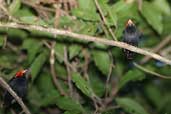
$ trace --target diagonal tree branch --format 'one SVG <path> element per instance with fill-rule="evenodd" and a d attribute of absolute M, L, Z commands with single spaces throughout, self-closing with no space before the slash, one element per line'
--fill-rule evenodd
<path fill-rule="evenodd" d="M 20 97 L 18 97 L 18 96 L 11 88 L 4 80 L 1 76 L 0 78 L 0 85 L 10 93 L 18 103 L 22 108 L 25 113 L 27 114 L 31 114 L 27 107 L 25 105 Z"/>
<path fill-rule="evenodd" d="M 44 32 L 52 33 L 54 36 L 58 35 L 67 36 L 75 39 L 84 40 L 88 41 L 101 43 L 107 45 L 114 46 L 126 49 L 140 54 L 148 56 L 165 63 L 171 65 L 171 60 L 170 60 L 159 55 L 149 51 L 143 50 L 145 49 L 138 48 L 122 42 L 116 41 L 108 40 L 105 38 L 96 37 L 80 34 L 74 33 L 69 31 L 56 29 L 55 28 L 51 28 L 39 26 L 33 25 L 21 24 L 13 23 L 9 23 L 3 24 L 5 23 L 0 23 L 0 27 L 11 28 L 17 28 L 29 30 L 36 30 Z"/>

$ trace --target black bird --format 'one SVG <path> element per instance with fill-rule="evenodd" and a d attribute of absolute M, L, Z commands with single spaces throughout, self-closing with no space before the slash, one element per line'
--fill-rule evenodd
<path fill-rule="evenodd" d="M 30 73 L 29 74 L 29 70 L 20 70 L 22 71 L 18 71 L 14 77 L 8 82 L 9 86 L 14 90 L 19 97 L 23 99 L 23 97 L 24 99 L 27 93 L 28 81 L 27 77 Z M 3 101 L 3 106 L 6 108 L 10 107 L 14 102 L 15 104 L 15 100 L 7 90 L 4 92 L 3 98 L 4 102 Z"/>
<path fill-rule="evenodd" d="M 135 46 L 138 46 L 138 44 L 140 37 L 141 36 L 139 31 L 137 29 L 135 25 L 132 21 L 133 20 L 129 19 L 126 24 L 126 26 L 123 32 L 123 42 L 124 42 L 128 44 Z M 127 60 L 133 60 L 134 54 L 135 53 L 128 50 L 124 49 L 124 53 Z"/>

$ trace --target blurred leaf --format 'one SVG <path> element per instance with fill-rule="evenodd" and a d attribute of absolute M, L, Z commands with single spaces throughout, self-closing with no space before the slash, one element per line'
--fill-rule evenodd
<path fill-rule="evenodd" d="M 46 50 L 44 51 L 40 54 L 38 56 L 31 65 L 31 69 L 32 81 L 34 81 L 34 80 L 38 74 L 40 72 L 43 65 L 46 61 L 48 56 L 48 54 Z"/>
<path fill-rule="evenodd" d="M 56 101 L 56 105 L 61 109 L 66 110 L 72 112 L 72 114 L 82 114 L 84 111 L 83 107 L 78 103 L 74 100 L 68 97 L 62 96 L 60 96 Z"/>
<path fill-rule="evenodd" d="M 28 35 L 26 31 L 19 29 L 14 29 L 8 28 L 10 29 L 6 29 L 6 31 L 8 35 L 8 37 L 15 38 L 22 38 L 23 39 L 27 37 Z"/>
<path fill-rule="evenodd" d="M 100 20 L 99 19 L 99 17 L 97 13 L 96 12 L 96 8 L 94 2 L 95 1 L 89 0 L 84 1 L 86 0 L 78 0 L 79 8 L 74 9 L 72 10 L 72 14 L 76 16 L 85 20 L 96 21 Z"/>
<path fill-rule="evenodd" d="M 85 10 L 79 9 L 73 9 L 72 12 L 72 14 L 82 19 L 90 21 L 98 21 L 99 19 L 99 15 L 98 17 L 97 13 L 90 11 L 92 10 L 87 10 L 85 13 Z"/>
<path fill-rule="evenodd" d="M 148 98 L 153 104 L 154 105 L 157 107 L 158 107 L 160 106 L 160 102 L 163 100 L 161 100 L 162 96 L 160 89 L 155 85 L 150 84 L 146 86 L 145 89 L 145 93 Z"/>
<path fill-rule="evenodd" d="M 89 97 L 92 97 L 93 93 L 91 88 L 87 81 L 84 80 L 79 73 L 73 73 L 72 75 L 72 79 L 75 84 L 77 87 L 79 89 L 86 95 Z"/>
<path fill-rule="evenodd" d="M 14 1 L 10 4 L 9 9 L 9 11 L 12 15 L 16 13 L 19 9 L 21 5 L 21 0 L 12 0 Z"/>
<path fill-rule="evenodd" d="M 71 59 L 76 56 L 78 55 L 81 50 L 81 47 L 78 45 L 72 45 L 70 46 L 69 47 L 69 59 Z"/>
<path fill-rule="evenodd" d="M 162 18 L 162 14 L 158 11 L 154 5 L 154 4 L 149 3 L 151 2 L 143 2 L 142 9 L 141 13 L 150 25 L 160 34 L 161 34 L 163 29 Z"/>
<path fill-rule="evenodd" d="M 109 72 L 110 66 L 111 63 L 110 58 L 107 52 L 96 50 L 94 50 L 92 51 L 93 59 L 96 65 L 103 74 L 107 76 Z"/>
<path fill-rule="evenodd" d="M 36 86 L 41 93 L 39 93 L 43 95 L 41 96 L 45 96 L 49 95 L 50 92 L 51 94 L 51 90 L 53 94 L 53 91 L 56 91 L 57 93 L 56 94 L 58 93 L 59 94 L 57 91 L 56 90 L 56 89 L 53 83 L 52 77 L 50 73 L 50 72 L 45 71 L 41 71 L 40 75 L 38 77 L 36 81 L 35 79 Z"/>
<path fill-rule="evenodd" d="M 25 41 L 24 39 L 23 46 L 22 46 L 24 50 L 25 48 L 28 52 L 28 62 L 31 63 L 35 57 L 38 52 L 39 52 L 42 45 L 42 43 L 36 40 L 32 39 L 26 39 Z"/>
<path fill-rule="evenodd" d="M 42 99 L 41 95 L 37 89 L 36 87 L 31 87 L 33 88 L 29 88 L 29 93 L 28 91 L 27 99 L 29 99 L 29 104 L 30 102 L 33 106 L 40 107 L 42 104 Z"/>
<path fill-rule="evenodd" d="M 67 75 L 67 71 L 64 65 L 60 64 L 56 62 L 55 65 L 56 71 L 59 77 L 65 77 L 66 79 Z"/>
<path fill-rule="evenodd" d="M 45 107 L 51 105 L 55 105 L 58 100 L 59 100 L 59 96 L 60 96 L 59 92 L 57 92 L 57 91 L 52 89 L 52 90 L 46 93 L 46 95 L 44 92 L 45 97 L 44 95 L 44 99 L 42 99 L 42 105 L 41 106 Z"/>
<path fill-rule="evenodd" d="M 30 16 L 34 16 L 34 14 L 30 8 L 26 7 L 21 7 L 15 14 L 16 17 L 21 18 L 19 17 L 24 17 L 27 16 L 25 17 Z"/>
<path fill-rule="evenodd" d="M 156 7 L 158 10 L 167 15 L 170 15 L 171 14 L 171 10 L 168 2 L 166 1 L 168 0 L 154 0 L 153 3 Z"/>
<path fill-rule="evenodd" d="M 117 16 L 116 12 L 112 12 L 110 5 L 108 5 L 107 1 L 103 0 L 98 0 L 98 2 L 100 6 L 100 7 L 102 10 L 105 17 L 107 21 L 107 26 L 109 26 L 109 27 L 114 25 L 115 27 L 117 24 Z"/>
<path fill-rule="evenodd" d="M 90 80 L 90 83 L 92 88 L 96 95 L 100 96 L 101 98 L 104 94 L 105 90 L 105 85 L 103 81 L 101 80 L 99 75 L 101 75 L 95 70 L 94 65 L 92 66 L 93 65 L 89 66 L 89 71 L 88 72 Z"/>
<path fill-rule="evenodd" d="M 123 109 L 131 114 L 148 114 L 141 105 L 132 99 L 128 98 L 116 98 L 116 100 L 117 104 L 123 108 Z"/>
<path fill-rule="evenodd" d="M 20 20 L 25 23 L 27 24 L 31 24 L 38 25 L 47 26 L 48 24 L 46 22 L 39 18 L 35 16 L 22 16 L 24 17 L 20 17 Z"/>
<path fill-rule="evenodd" d="M 0 49 L 4 44 L 4 36 L 2 35 L 0 35 Z"/>
<path fill-rule="evenodd" d="M 60 63 L 64 61 L 64 49 L 65 45 L 61 43 L 57 43 L 54 48 L 55 50 L 56 59 L 60 62 Z"/>
<path fill-rule="evenodd" d="M 132 70 L 128 71 L 125 75 L 123 75 L 119 83 L 118 88 L 121 89 L 122 88 L 129 82 L 139 81 L 145 79 L 145 76 L 141 71 L 137 70 Z"/>

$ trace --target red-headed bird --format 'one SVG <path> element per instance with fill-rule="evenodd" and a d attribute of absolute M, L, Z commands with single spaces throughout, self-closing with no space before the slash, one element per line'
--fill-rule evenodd
<path fill-rule="evenodd" d="M 28 75 L 30 75 L 30 71 L 28 70 L 20 70 L 22 71 L 18 71 L 12 79 L 8 82 L 9 86 L 14 90 L 12 91 L 15 91 L 18 96 L 22 99 L 25 98 L 26 94 L 27 94 L 28 82 Z M 10 93 L 6 90 L 4 93 L 3 97 L 4 103 L 3 101 L 3 106 L 7 108 L 8 107 L 10 107 L 14 102 L 15 104 L 15 100 Z"/>
<path fill-rule="evenodd" d="M 129 19 L 126 24 L 126 26 L 123 32 L 123 42 L 127 43 L 128 44 L 135 46 L 138 46 L 138 43 L 141 35 L 139 31 L 137 29 L 135 25 L 131 19 Z M 134 54 L 135 53 L 126 49 L 124 49 L 124 53 L 126 57 L 126 59 L 131 60 L 133 60 Z"/>

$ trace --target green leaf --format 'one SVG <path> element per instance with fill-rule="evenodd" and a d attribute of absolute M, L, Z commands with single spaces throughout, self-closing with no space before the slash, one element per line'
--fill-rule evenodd
<path fill-rule="evenodd" d="M 90 67 L 89 65 L 89 71 L 88 72 L 91 86 L 96 95 L 100 96 L 101 98 L 104 94 L 105 90 L 105 85 L 103 81 L 101 80 L 99 75 L 101 75 L 97 72 L 98 71 L 93 68 L 94 66 L 95 65 L 91 65 Z"/>
<path fill-rule="evenodd" d="M 131 114 L 148 114 L 144 108 L 137 102 L 134 100 L 130 98 L 116 98 L 116 101 L 119 106 L 120 106 L 126 111 Z"/>
<path fill-rule="evenodd" d="M 13 0 L 13 1 L 9 7 L 9 11 L 12 15 L 16 13 L 19 9 L 21 5 L 21 0 Z"/>
<path fill-rule="evenodd" d="M 28 39 L 24 40 L 24 41 L 22 46 L 24 50 L 25 48 L 28 52 L 28 63 L 31 63 L 35 57 L 38 52 L 39 52 L 42 45 L 42 43 L 37 40 L 31 39 Z"/>
<path fill-rule="evenodd" d="M 153 3 L 156 7 L 158 10 L 167 15 L 170 15 L 171 14 L 171 10 L 168 2 L 166 1 L 168 0 L 154 0 Z"/>
<path fill-rule="evenodd" d="M 110 58 L 107 52 L 97 50 L 93 50 L 95 51 L 92 51 L 93 59 L 96 65 L 103 74 L 107 76 L 109 72 L 110 66 L 111 63 Z"/>
<path fill-rule="evenodd" d="M 0 35 L 0 46 L 1 48 L 4 44 L 4 36 Z"/>
<path fill-rule="evenodd" d="M 79 73 L 73 73 L 72 76 L 72 81 L 74 82 L 78 89 L 80 89 L 83 93 L 89 97 L 92 97 L 93 93 L 93 92 L 90 86 L 87 81 L 85 81 Z"/>
<path fill-rule="evenodd" d="M 96 12 L 96 7 L 93 0 L 85 0 L 87 1 L 83 0 L 78 0 L 79 8 L 74 9 L 72 10 L 72 14 L 82 19 L 92 21 L 98 21 L 100 19 L 97 13 Z"/>
<path fill-rule="evenodd" d="M 20 17 L 20 20 L 25 23 L 30 24 L 38 25 L 47 26 L 48 24 L 43 20 L 35 16 L 22 16 L 24 17 Z"/>
<path fill-rule="evenodd" d="M 78 55 L 81 50 L 81 47 L 78 45 L 72 45 L 70 46 L 69 47 L 69 59 L 71 59 L 76 56 Z"/>
<path fill-rule="evenodd" d="M 155 85 L 154 84 L 150 84 L 146 86 L 145 89 L 145 93 L 148 98 L 153 104 L 154 105 L 157 107 L 158 107 L 162 104 L 160 102 L 164 100 L 161 100 L 162 96 L 162 94 L 160 93 L 162 93 L 159 88 Z"/>
<path fill-rule="evenodd" d="M 112 12 L 111 8 L 112 7 L 108 5 L 107 1 L 102 0 L 98 0 L 98 2 L 106 19 L 107 21 L 107 26 L 109 26 L 109 27 L 114 25 L 115 27 L 117 23 L 117 16 L 116 12 Z"/>
<path fill-rule="evenodd" d="M 77 9 L 73 9 L 72 12 L 72 14 L 78 17 L 79 18 L 90 21 L 98 21 L 99 19 L 99 17 L 96 12 L 92 12 L 90 9 L 90 11 L 88 10 L 86 11 L 82 9 L 78 8 Z"/>
<path fill-rule="evenodd" d="M 124 76 L 123 75 L 119 83 L 118 88 L 120 89 L 124 87 L 127 83 L 133 81 L 131 82 L 135 81 L 139 81 L 144 79 L 145 77 L 145 76 L 141 71 L 137 70 L 132 70 L 128 71 Z"/>
<path fill-rule="evenodd" d="M 41 102 L 42 102 L 41 105 L 43 107 L 45 107 L 51 105 L 56 105 L 56 103 L 59 99 L 60 95 L 59 92 L 53 89 L 51 89 L 53 90 L 49 89 L 51 91 L 46 92 L 48 93 L 43 93 L 41 94 L 45 96 L 42 97 L 44 97 Z M 51 81 L 51 83 L 52 83 L 52 82 Z M 41 92 L 41 91 L 40 90 L 40 92 Z"/>
<path fill-rule="evenodd" d="M 52 90 L 52 92 L 57 90 L 56 89 L 53 83 L 52 77 L 50 73 L 45 71 L 41 71 L 41 72 L 37 79 L 35 81 L 37 82 L 35 82 L 37 87 L 40 92 L 41 90 L 41 94 L 45 96 L 49 94 L 46 94 L 51 92 Z"/>
<path fill-rule="evenodd" d="M 162 20 L 162 16 L 161 12 L 160 12 L 156 9 L 155 5 L 149 2 L 143 2 L 142 9 L 141 13 L 143 16 L 152 27 L 160 34 L 162 33 L 163 27 Z"/>
<path fill-rule="evenodd" d="M 83 107 L 78 103 L 74 100 L 68 97 L 62 96 L 60 96 L 60 97 L 56 99 L 56 105 L 61 109 L 66 110 L 72 112 L 74 113 L 72 114 L 82 114 L 84 111 Z"/>
<path fill-rule="evenodd" d="M 56 59 L 60 62 L 60 63 L 64 61 L 64 49 L 65 45 L 61 43 L 57 43 L 54 48 L 55 50 Z"/>
<path fill-rule="evenodd" d="M 38 74 L 41 70 L 42 66 L 43 66 L 47 59 L 48 55 L 47 51 L 46 50 L 44 51 L 40 54 L 38 56 L 34 61 L 31 66 L 31 70 L 32 80 L 33 82 L 34 80 Z"/>
<path fill-rule="evenodd" d="M 28 91 L 27 99 L 29 99 L 29 101 L 34 107 L 37 106 L 35 107 L 40 107 L 42 104 L 42 98 L 40 93 L 37 89 L 36 87 L 31 87 L 33 88 L 29 88 L 29 93 Z"/>
<path fill-rule="evenodd" d="M 6 29 L 6 31 L 8 35 L 8 37 L 17 38 L 22 38 L 23 39 L 27 37 L 28 35 L 26 31 L 20 29 L 16 29 L 8 28 L 10 29 Z"/>

